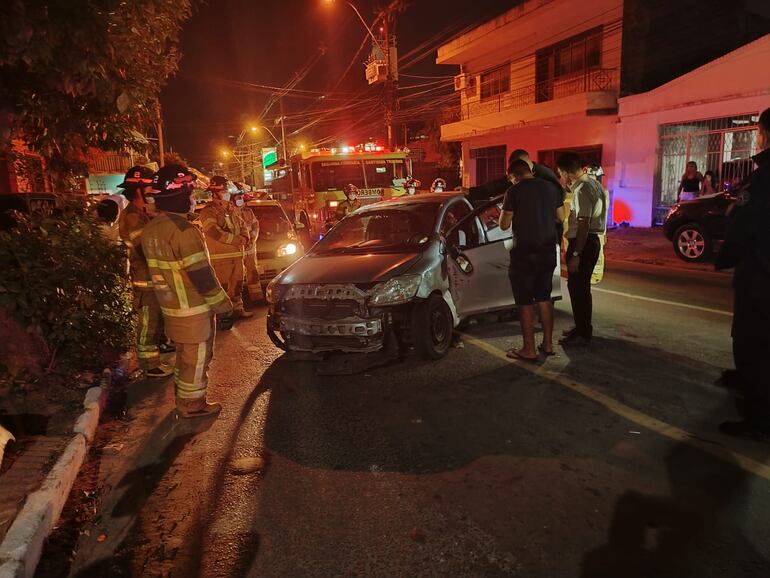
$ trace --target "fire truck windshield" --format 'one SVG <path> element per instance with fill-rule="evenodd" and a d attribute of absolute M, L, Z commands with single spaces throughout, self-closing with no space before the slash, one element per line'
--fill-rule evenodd
<path fill-rule="evenodd" d="M 394 179 L 403 179 L 406 174 L 405 160 L 401 159 L 347 159 L 339 160 L 318 161 L 312 164 L 311 169 L 313 181 L 313 189 L 317 192 L 332 190 L 342 190 L 344 186 L 351 183 L 360 189 L 392 187 Z"/>

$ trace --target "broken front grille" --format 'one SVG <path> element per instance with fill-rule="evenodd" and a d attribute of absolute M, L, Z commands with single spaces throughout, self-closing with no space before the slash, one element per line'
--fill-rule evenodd
<path fill-rule="evenodd" d="M 282 306 L 283 312 L 294 317 L 317 319 L 341 319 L 355 317 L 366 317 L 365 303 L 366 293 L 352 285 L 295 285 L 288 289 L 282 299 Z"/>

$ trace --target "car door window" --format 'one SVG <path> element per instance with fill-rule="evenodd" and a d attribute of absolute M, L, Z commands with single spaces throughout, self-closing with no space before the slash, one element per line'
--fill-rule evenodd
<path fill-rule="evenodd" d="M 459 201 L 451 205 L 447 210 L 442 220 L 440 228 L 441 234 L 447 237 L 447 242 L 451 245 L 458 247 L 473 247 L 479 245 L 479 232 L 476 219 L 474 218 L 466 219 L 459 228 L 455 226 L 472 212 L 471 208 L 466 202 Z"/>

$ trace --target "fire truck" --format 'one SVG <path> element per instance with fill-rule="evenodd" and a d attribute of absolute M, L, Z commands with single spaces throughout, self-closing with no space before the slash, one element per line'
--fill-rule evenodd
<path fill-rule="evenodd" d="M 334 215 L 340 202 L 346 199 L 342 188 L 351 183 L 359 189 L 359 202 L 363 205 L 406 194 L 404 184 L 407 177 L 411 175 L 411 163 L 406 150 L 390 151 L 379 145 L 369 143 L 358 146 L 345 146 L 327 149 L 312 149 L 292 157 L 289 164 L 268 169 L 273 181 L 269 185 L 270 195 L 282 204 L 289 215 L 294 215 L 296 223 L 302 226 L 302 235 L 312 240 L 317 240 L 324 234 L 326 220 Z"/>

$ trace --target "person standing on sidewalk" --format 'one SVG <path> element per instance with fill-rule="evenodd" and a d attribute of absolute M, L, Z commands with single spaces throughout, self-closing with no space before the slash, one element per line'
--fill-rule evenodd
<path fill-rule="evenodd" d="M 133 308 L 137 317 L 137 339 L 136 343 L 137 355 L 140 367 L 146 377 L 161 378 L 171 375 L 172 370 L 161 364 L 160 349 L 163 321 L 159 305 L 153 289 L 148 266 L 141 248 L 141 239 L 144 227 L 152 220 L 147 212 L 145 196 L 152 187 L 154 171 L 144 166 L 134 166 L 128 170 L 122 183 L 117 187 L 123 189 L 124 195 L 129 202 L 119 218 L 119 235 L 128 250 L 128 256 L 133 292 Z"/>
<path fill-rule="evenodd" d="M 520 349 L 510 349 L 508 357 L 533 362 L 538 360 L 538 350 L 546 356 L 554 355 L 552 338 L 553 324 L 552 280 L 557 261 L 558 234 L 557 227 L 564 219 L 562 191 L 552 183 L 534 176 L 529 164 L 524 159 L 516 159 L 509 165 L 508 172 L 513 184 L 506 193 L 500 218 L 500 229 L 505 230 L 512 226 L 514 247 L 511 251 L 509 274 L 515 302 L 519 309 L 524 346 Z M 542 343 L 536 349 L 534 334 L 534 307 L 535 303 L 539 311 L 543 333 Z"/>
<path fill-rule="evenodd" d="M 597 262 L 601 248 L 599 236 L 606 232 L 607 206 L 607 197 L 601 185 L 586 174 L 578 155 L 570 152 L 562 154 L 557 160 L 557 165 L 573 195 L 566 236 L 568 243 L 566 256 L 568 267 L 568 289 L 572 305 L 575 327 L 566 332 L 559 342 L 565 345 L 584 345 L 589 343 L 593 335 L 592 313 L 591 277 Z"/>
<path fill-rule="evenodd" d="M 758 167 L 739 188 L 735 204 L 731 209 L 726 237 L 716 260 L 717 270 L 735 267 L 734 277 L 733 353 L 739 386 L 744 390 L 746 414 L 742 421 L 730 421 L 720 424 L 720 430 L 727 435 L 757 438 L 770 438 L 770 381 L 768 377 L 767 362 L 770 357 L 770 236 L 767 225 L 770 220 L 770 108 L 760 114 L 757 143 L 759 153 L 752 158 Z"/>
<path fill-rule="evenodd" d="M 222 405 L 207 402 L 208 367 L 212 358 L 216 328 L 215 316 L 219 317 L 220 325 L 227 329 L 232 326 L 232 303 L 215 276 L 203 236 L 188 217 L 195 207 L 192 182 L 197 178 L 186 167 L 179 165 L 165 165 L 155 175 L 153 188 L 155 205 L 159 213 L 144 227 L 141 244 L 151 276 L 154 290 L 163 314 L 166 332 L 178 347 L 174 375 L 176 409 L 181 418 L 201 417 L 218 414 Z"/>
<path fill-rule="evenodd" d="M 212 263 L 218 279 L 233 304 L 234 310 L 234 318 L 250 318 L 254 314 L 245 310 L 242 297 L 244 277 L 244 248 L 249 246 L 249 233 L 240 213 L 231 201 L 231 193 L 228 189 L 227 179 L 222 176 L 213 176 L 208 189 L 212 192 L 212 199 L 200 213 L 199 217 Z"/>
<path fill-rule="evenodd" d="M 249 243 L 244 250 L 244 266 L 245 272 L 246 292 L 249 302 L 252 304 L 262 301 L 264 297 L 261 284 L 257 256 L 257 242 L 259 235 L 260 224 L 253 212 L 246 204 L 243 190 L 239 189 L 237 193 L 233 196 L 233 203 L 235 207 L 235 211 L 239 214 L 245 225 L 249 236 Z"/>

